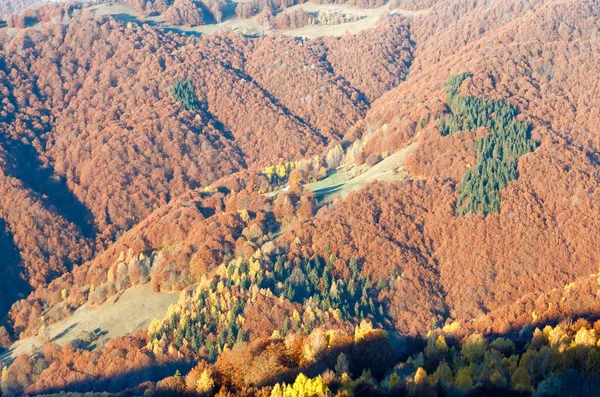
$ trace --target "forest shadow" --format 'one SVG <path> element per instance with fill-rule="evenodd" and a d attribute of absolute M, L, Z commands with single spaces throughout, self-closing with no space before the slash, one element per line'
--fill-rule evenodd
<path fill-rule="evenodd" d="M 26 28 L 30 27 L 35 26 L 38 22 L 37 18 L 31 17 L 26 17 L 24 20 L 24 24 Z"/>
<path fill-rule="evenodd" d="M 386 391 L 376 388 L 374 384 L 359 379 L 365 372 L 381 383 L 392 370 L 412 376 L 414 369 L 406 373 L 404 368 L 395 366 L 423 352 L 428 343 L 425 337 L 403 336 L 376 332 L 331 348 L 319 355 L 315 362 L 299 367 L 288 367 L 256 384 L 250 384 L 246 386 L 259 388 L 283 382 L 291 385 L 300 372 L 312 379 L 328 370 L 335 370 L 339 358 L 342 353 L 349 359 L 347 371 L 356 382 L 353 396 L 391 396 L 416 395 L 405 387 Z M 166 364 L 157 364 L 126 371 L 121 374 L 84 381 L 75 381 L 59 387 L 49 387 L 41 391 L 45 394 L 64 392 L 98 392 L 121 393 L 125 390 L 132 393 L 142 382 L 155 382 L 174 375 L 178 370 L 184 377 L 197 362 L 185 362 L 181 360 Z M 564 367 L 560 372 L 547 374 L 560 380 L 562 390 L 572 390 L 575 396 L 600 396 L 600 378 L 596 375 L 585 375 L 576 367 Z M 460 394 L 464 396 L 531 396 L 530 392 L 516 390 L 485 381 L 475 384 L 471 390 Z M 232 352 L 239 348 L 240 366 L 233 371 L 251 370 L 255 369 L 244 365 L 244 361 L 253 362 L 251 356 L 257 357 L 268 350 L 269 344 L 278 342 L 261 342 L 251 347 L 252 344 L 237 345 L 233 347 Z M 531 337 L 527 332 L 523 332 L 524 327 L 519 330 L 515 329 L 499 334 L 485 333 L 489 342 L 496 336 L 512 340 L 517 348 L 517 354 L 521 355 L 527 348 L 524 343 L 531 341 Z M 446 362 L 446 358 L 425 358 L 425 362 L 419 365 L 431 374 L 439 362 Z M 560 315 L 536 325 L 541 328 L 552 323 L 557 324 L 573 317 Z M 153 395 L 158 396 L 181 395 L 181 390 L 171 390 L 167 388 Z M 449 334 L 445 334 L 450 348 L 456 347 L 464 336 L 454 338 Z M 589 354 L 596 346 L 577 346 L 577 355 Z M 447 396 L 454 395 L 451 389 L 442 389 L 436 388 L 437 396 Z M 329 386 L 335 391 L 341 388 L 339 380 Z M 600 317 L 596 313 L 584 317 L 589 320 Z M 570 354 L 557 351 L 557 354 Z"/>
<path fill-rule="evenodd" d="M 345 184 L 341 183 L 336 185 L 314 190 L 313 192 L 315 199 L 320 200 L 328 195 L 333 194 L 339 192 L 343 187 L 344 185 Z"/>
<path fill-rule="evenodd" d="M 509 339 L 516 343 L 521 340 L 526 340 L 531 339 L 536 328 L 542 329 L 547 326 L 554 327 L 562 323 L 566 323 L 577 320 L 575 319 L 583 318 L 592 323 L 600 320 L 600 313 L 592 313 L 583 311 L 578 313 L 573 313 L 569 315 L 540 316 L 536 322 L 528 323 L 521 327 L 512 326 L 504 332 L 486 332 L 482 334 L 487 338 L 492 339 L 501 337 Z"/>
<path fill-rule="evenodd" d="M 41 391 L 41 394 L 49 394 L 66 392 L 85 393 L 101 393 L 105 392 L 112 393 L 123 393 L 124 390 L 130 390 L 145 382 L 155 382 L 174 375 L 178 371 L 183 374 L 185 374 L 194 367 L 192 363 L 181 361 L 177 361 L 169 364 L 159 364 L 147 366 L 134 370 L 124 372 L 116 376 L 111 376 L 99 378 L 92 381 L 78 381 L 70 383 L 63 387 L 49 387 Z"/>
<path fill-rule="evenodd" d="M 201 104 L 203 115 L 207 120 L 213 124 L 214 128 L 218 130 L 224 138 L 231 141 L 235 141 L 235 137 L 233 134 L 215 115 L 208 111 L 207 107 L 208 107 L 207 103 L 203 103 Z"/>
<path fill-rule="evenodd" d="M 586 152 L 586 156 L 593 166 L 597 167 L 600 166 L 600 157 L 598 154 L 590 152 Z"/>
<path fill-rule="evenodd" d="M 127 22 L 131 22 L 140 23 L 140 20 L 136 17 L 132 15 L 125 13 L 117 13 L 115 14 L 111 14 L 112 19 L 113 18 L 117 21 L 127 23 Z"/>
<path fill-rule="evenodd" d="M 40 195 L 42 203 L 48 208 L 54 208 L 58 214 L 78 227 L 84 237 L 93 238 L 97 232 L 91 211 L 82 203 L 68 187 L 65 178 L 55 174 L 54 169 L 43 165 L 35 148 L 19 140 L 8 138 L 3 144 L 14 161 L 6 170 L 9 175 L 22 181 L 24 185 Z"/>
<path fill-rule="evenodd" d="M 90 351 L 99 346 L 104 346 L 104 344 L 100 342 L 100 338 L 108 334 L 108 330 L 102 330 L 101 328 L 97 328 L 90 332 L 82 332 L 79 337 L 75 339 L 71 342 L 74 348 L 79 349 L 86 350 Z"/>
<path fill-rule="evenodd" d="M 196 31 L 184 30 L 174 27 L 165 27 L 162 29 L 166 32 L 174 33 L 192 37 L 201 37 L 203 33 Z"/>
<path fill-rule="evenodd" d="M 384 337 L 381 333 L 367 337 L 358 342 L 344 344 L 330 349 L 316 362 L 301 368 L 301 372 L 310 378 L 316 377 L 328 369 L 334 370 L 339 356 L 343 353 L 349 360 L 349 373 L 356 377 L 360 376 L 365 371 L 369 371 L 375 379 L 381 381 L 389 370 L 397 363 L 405 360 L 425 347 L 427 343 L 426 339 L 412 336 L 390 337 Z M 293 383 L 298 371 L 294 370 L 288 370 L 280 377 L 289 384 Z M 263 386 L 276 383 L 279 379 L 271 379 L 264 384 L 256 386 Z"/>
<path fill-rule="evenodd" d="M 205 219 L 207 219 L 211 217 L 216 213 L 215 209 L 208 207 L 204 207 L 198 204 L 196 206 L 198 210 Z"/>
<path fill-rule="evenodd" d="M 237 17 L 236 12 L 236 10 L 238 3 L 230 0 L 226 0 L 226 4 L 224 8 L 222 10 L 223 15 L 222 16 L 222 22 L 232 19 Z"/>
<path fill-rule="evenodd" d="M 79 322 L 76 322 L 68 327 L 58 334 L 51 338 L 51 341 L 54 342 L 61 338 L 65 336 L 79 324 Z"/>
<path fill-rule="evenodd" d="M 110 14 L 116 21 L 126 23 L 130 23 L 128 22 L 134 23 L 138 25 L 142 25 L 144 24 L 155 27 L 156 26 L 161 26 L 162 24 L 161 22 L 157 22 L 153 20 L 146 19 L 142 20 L 137 16 L 125 13 L 117 13 L 115 14 Z"/>
<path fill-rule="evenodd" d="M 13 236 L 9 231 L 6 222 L 0 218 L 0 319 L 3 319 L 14 302 L 27 296 L 32 290 L 31 286 L 21 277 L 21 260 L 18 248 L 15 244 Z"/>

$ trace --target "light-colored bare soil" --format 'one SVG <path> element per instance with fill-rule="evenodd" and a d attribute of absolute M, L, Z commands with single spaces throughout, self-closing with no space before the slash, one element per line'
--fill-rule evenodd
<path fill-rule="evenodd" d="M 176 303 L 179 297 L 179 293 L 153 293 L 150 283 L 128 289 L 121 294 L 110 298 L 103 304 L 96 308 L 91 308 L 86 304 L 74 312 L 72 316 L 60 322 L 48 326 L 43 336 L 30 337 L 15 342 L 7 352 L 0 356 L 0 362 L 10 361 L 20 354 L 27 354 L 40 347 L 45 339 L 55 342 L 62 345 L 80 338 L 87 333 L 94 333 L 99 336 L 93 345 L 101 345 L 110 339 L 128 334 L 136 330 L 147 327 L 153 318 L 161 319 L 166 315 L 169 305 Z"/>

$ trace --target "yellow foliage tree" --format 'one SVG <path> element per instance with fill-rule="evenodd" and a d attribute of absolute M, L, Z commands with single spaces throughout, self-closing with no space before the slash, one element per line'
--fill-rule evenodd
<path fill-rule="evenodd" d="M 476 333 L 469 336 L 467 340 L 463 343 L 461 351 L 461 355 L 466 362 L 470 364 L 474 364 L 481 360 L 484 356 L 486 348 L 485 347 L 485 340 L 481 334 Z"/>
<path fill-rule="evenodd" d="M 246 223 L 246 224 L 250 222 L 251 219 L 249 214 L 247 210 L 245 209 L 241 209 L 243 210 L 238 210 L 237 212 L 242 220 Z"/>
<path fill-rule="evenodd" d="M 307 362 L 315 362 L 319 356 L 319 354 L 327 348 L 329 343 L 327 337 L 320 329 L 316 329 L 309 335 L 305 343 L 304 357 Z"/>
<path fill-rule="evenodd" d="M 414 379 L 415 384 L 420 384 L 426 381 L 427 377 L 427 373 L 426 372 L 423 368 L 419 367 L 416 372 Z"/>
<path fill-rule="evenodd" d="M 197 382 L 196 392 L 200 394 L 206 394 L 211 393 L 214 388 L 215 384 L 212 375 L 211 371 L 207 368 L 202 373 L 199 378 Z"/>
<path fill-rule="evenodd" d="M 460 328 L 460 323 L 455 321 L 454 322 L 444 325 L 443 330 L 444 332 L 448 333 L 452 333 Z"/>
<path fill-rule="evenodd" d="M 522 367 L 518 367 L 512 375 L 511 379 L 512 389 L 519 391 L 526 391 L 533 392 L 532 382 L 531 378 L 526 369 Z"/>
<path fill-rule="evenodd" d="M 448 347 L 447 343 L 444 336 L 443 335 L 439 335 L 436 340 L 435 343 L 435 350 L 438 351 L 443 352 L 447 352 L 449 348 Z"/>
<path fill-rule="evenodd" d="M 330 149 L 326 156 L 326 160 L 328 168 L 335 168 L 339 166 L 343 158 L 344 154 L 343 148 L 339 144 Z"/>
<path fill-rule="evenodd" d="M 446 362 L 441 362 L 433 375 L 432 379 L 433 383 L 440 383 L 444 385 L 451 385 L 454 380 L 451 368 Z"/>
<path fill-rule="evenodd" d="M 583 327 L 576 332 L 574 340 L 572 344 L 575 346 L 586 346 L 590 347 L 596 345 L 597 339 L 596 333 L 594 329 L 587 329 Z"/>
<path fill-rule="evenodd" d="M 549 326 L 544 328 L 544 333 L 547 337 L 550 346 L 556 346 L 563 343 L 568 342 L 569 338 L 567 334 L 560 325 L 553 328 Z"/>
<path fill-rule="evenodd" d="M 473 384 L 473 378 L 472 371 L 468 366 L 459 370 L 456 375 L 455 383 L 458 389 L 462 391 L 466 391 L 472 388 Z"/>
<path fill-rule="evenodd" d="M 341 377 L 342 390 L 343 390 L 351 394 L 352 394 L 353 391 L 355 386 L 356 386 L 357 382 L 354 382 L 347 373 L 343 373 Z"/>
<path fill-rule="evenodd" d="M 304 374 L 300 373 L 292 385 L 284 385 L 276 384 L 272 390 L 271 397 L 316 397 L 325 395 L 329 389 L 320 375 L 311 379 L 306 377 Z"/>
<path fill-rule="evenodd" d="M 360 324 L 355 327 L 355 342 L 359 342 L 360 340 L 364 339 L 371 334 L 374 330 L 371 322 L 367 320 L 362 320 Z"/>
<path fill-rule="evenodd" d="M 500 337 L 495 339 L 491 344 L 490 342 L 490 347 L 497 350 L 502 353 L 506 355 L 511 353 L 515 350 L 515 346 L 513 342 L 511 340 L 504 338 Z"/>
<path fill-rule="evenodd" d="M 279 383 L 273 387 L 273 388 L 271 392 L 270 397 L 283 397 L 283 392 L 281 387 Z"/>
<path fill-rule="evenodd" d="M 490 382 L 500 388 L 505 388 L 506 386 L 506 380 L 502 374 L 498 371 L 496 370 L 490 377 Z"/>
<path fill-rule="evenodd" d="M 115 282 L 115 273 L 114 268 L 111 267 L 108 271 L 107 276 L 108 282 L 113 283 Z"/>
<path fill-rule="evenodd" d="M 162 323 L 159 319 L 155 318 L 151 321 L 151 322 L 148 328 L 148 333 L 151 335 L 157 333 L 160 328 L 162 324 Z"/>
<path fill-rule="evenodd" d="M 276 168 L 276 172 L 278 177 L 282 179 L 286 177 L 287 173 L 287 170 L 285 165 L 283 164 L 279 164 Z"/>
<path fill-rule="evenodd" d="M 270 181 L 272 177 L 275 172 L 275 166 L 267 166 L 263 171 L 263 173 L 269 180 Z"/>
<path fill-rule="evenodd" d="M 391 389 L 400 384 L 401 383 L 401 379 L 399 375 L 395 372 L 390 376 L 388 384 L 388 388 Z"/>

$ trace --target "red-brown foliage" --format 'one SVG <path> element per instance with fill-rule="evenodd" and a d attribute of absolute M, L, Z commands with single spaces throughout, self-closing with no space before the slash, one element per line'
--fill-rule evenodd
<path fill-rule="evenodd" d="M 171 6 L 166 11 L 163 16 L 164 20 L 168 23 L 175 25 L 185 25 L 193 27 L 194 26 L 203 25 L 204 21 L 200 10 L 192 0 L 175 0 Z"/>
<path fill-rule="evenodd" d="M 414 48 L 407 20 L 400 17 L 395 16 L 388 18 L 382 19 L 376 28 L 362 32 L 354 36 L 348 34 L 339 38 L 327 37 L 321 39 L 326 49 L 326 59 L 331 65 L 336 74 L 343 76 L 350 84 L 361 92 L 370 102 L 375 100 L 405 79 L 412 61 Z"/>
<path fill-rule="evenodd" d="M 272 0 L 250 0 L 252 1 L 238 2 L 236 9 L 236 14 L 241 18 L 247 19 L 266 12 L 271 16 L 271 14 L 280 12 L 287 8 L 298 4 L 302 4 L 306 2 L 306 0 L 285 0 L 280 2 Z M 362 8 L 377 8 L 385 5 L 386 1 L 384 0 L 318 0 L 314 3 L 321 4 L 345 4 Z"/>
<path fill-rule="evenodd" d="M 247 62 L 246 69 L 248 74 L 262 87 L 269 91 L 282 105 L 291 110 L 305 122 L 314 127 L 323 135 L 329 138 L 338 137 L 366 114 L 366 104 L 361 100 L 358 92 L 345 81 L 331 72 L 330 64 L 323 61 L 323 54 L 319 54 L 314 47 L 309 48 L 302 42 L 282 36 L 270 36 L 260 42 L 252 53 Z M 278 50 L 285 48 L 285 52 Z M 291 91 L 288 87 L 295 87 Z"/>
<path fill-rule="evenodd" d="M 396 17 L 358 35 L 302 41 L 279 37 L 245 38 L 231 33 L 189 39 L 145 26 L 125 26 L 108 18 L 95 20 L 85 10 L 67 26 L 49 23 L 5 40 L 0 55 L 0 123 L 4 133 L 1 141 L 0 216 L 6 225 L 2 246 L 12 248 L 28 282 L 39 287 L 29 298 L 14 305 L 10 315 L 16 332 L 35 333 L 46 306 L 58 308 L 55 320 L 88 300 L 89 287 L 106 284 L 105 294 L 118 290 L 107 274 L 126 259 L 163 251 L 151 279 L 157 289 L 182 289 L 235 255 L 248 258 L 260 248 L 261 236 L 290 225 L 276 248 L 289 251 L 287 259 L 310 258 L 331 249 L 337 257 L 335 273 L 345 275 L 353 257 L 373 283 L 383 285 L 378 295 L 397 331 L 409 334 L 425 333 L 431 326 L 454 320 L 484 332 L 507 332 L 532 322 L 598 313 L 596 272 L 599 252 L 595 230 L 600 229 L 599 165 L 600 53 L 597 44 L 599 6 L 593 2 L 455 1 L 437 2 L 430 11 L 409 21 Z M 476 162 L 473 141 L 489 132 L 483 129 L 441 137 L 436 120 L 447 109 L 442 83 L 463 70 L 474 73 L 461 87 L 461 94 L 506 100 L 520 107 L 520 118 L 530 123 L 540 147 L 519 159 L 518 178 L 503 189 L 500 212 L 486 216 L 455 216 L 456 190 L 467 168 Z M 357 162 L 369 161 L 414 141 L 418 147 L 405 168 L 414 177 L 410 181 L 371 184 L 314 215 L 315 199 L 295 187 L 271 201 L 257 192 L 267 181 L 256 173 L 265 166 L 319 154 L 341 137 L 363 139 L 364 150 Z M 119 370 L 100 352 L 65 351 L 65 360 L 52 360 L 45 376 L 35 379 L 37 361 L 21 357 L 15 363 L 14 377 L 31 392 L 46 390 L 43 382 L 97 381 L 100 372 L 82 368 L 84 360 L 106 367 L 111 376 Z M 241 352 L 224 354 L 216 366 L 240 388 L 278 375 L 281 341 L 274 339 Z M 253 340 L 278 329 L 294 305 L 264 299 L 248 306 L 246 331 Z M 199 103 L 199 111 L 187 111 L 169 95 L 174 79 L 189 80 Z M 118 340 L 139 350 L 115 347 L 116 363 L 127 369 L 122 357 L 143 362 L 154 359 L 141 342 Z M 74 198 L 44 197 L 57 178 Z M 236 191 L 227 195 L 193 190 L 215 182 Z M 51 178 L 28 180 L 19 170 L 46 171 Z M 260 2 L 237 9 L 250 15 L 269 6 Z M 63 287 L 75 298 L 69 305 L 59 305 Z M 264 371 L 241 376 L 259 358 Z M 162 386 L 178 388 L 182 381 L 170 378 Z M 77 202 L 90 213 L 74 217 Z M 409 2 L 418 8 L 429 7 L 429 2 Z"/>
<path fill-rule="evenodd" d="M 94 20 L 88 10 L 81 12 L 68 6 L 47 6 L 34 12 L 41 21 L 73 20 L 67 27 L 46 21 L 37 32 L 24 31 L 17 37 L 4 43 L 0 81 L 4 95 L 0 121 L 11 134 L 9 154 L 16 145 L 24 154 L 15 159 L 7 158 L 7 167 L 22 169 L 21 174 L 36 174 L 42 168 L 48 178 L 18 189 L 25 189 L 18 197 L 29 194 L 47 210 L 59 217 L 43 224 L 52 225 L 62 237 L 51 237 L 53 232 L 43 232 L 50 240 L 40 247 L 40 232 L 21 233 L 24 224 L 16 225 L 22 217 L 11 204 L 20 182 L 8 183 L 12 190 L 6 192 L 6 219 L 17 242 L 25 270 L 36 277 L 35 286 L 48 281 L 74 264 L 90 257 L 89 243 L 81 241 L 77 227 L 87 236 L 100 235 L 100 247 L 151 214 L 155 210 L 189 189 L 203 186 L 248 166 L 253 168 L 321 153 L 329 140 L 339 137 L 366 113 L 366 107 L 357 90 L 341 78 L 323 57 L 326 48 L 298 43 L 288 39 L 245 39 L 236 35 L 215 35 L 196 40 L 161 33 L 145 25 L 125 27 L 109 19 Z M 187 112 L 169 94 L 171 83 L 177 78 L 191 81 L 202 107 L 199 112 Z M 54 197 L 44 198 L 57 177 L 72 205 Z M 354 42 L 368 42 L 372 39 L 367 33 Z M 35 263 L 37 257 L 46 261 L 47 270 Z M 303 97 L 289 90 L 290 85 L 303 91 Z M 389 76 L 384 84 L 395 85 L 395 77 Z M 366 55 L 374 71 L 379 65 Z M 50 246 L 50 241 L 61 241 L 58 247 Z M 32 210 L 37 204 L 32 202 L 24 207 Z M 37 248 L 45 254 L 28 254 Z M 24 243 L 34 237 L 37 243 Z"/>
<path fill-rule="evenodd" d="M 117 338 L 108 342 L 104 348 L 91 351 L 74 349 L 70 343 L 61 348 L 54 344 L 46 344 L 41 352 L 30 356 L 24 355 L 19 356 L 9 368 L 7 380 L 4 385 L 6 392 L 18 394 L 34 394 L 63 391 L 76 391 L 89 390 L 89 385 L 94 384 L 95 390 L 118 391 L 137 386 L 144 380 L 156 380 L 169 375 L 168 367 L 163 367 L 161 361 L 145 348 L 147 340 L 143 332 L 136 335 Z"/>
<path fill-rule="evenodd" d="M 303 9 L 293 10 L 295 11 L 286 12 L 282 12 L 273 17 L 269 20 L 269 24 L 271 28 L 278 29 L 296 29 L 305 26 L 309 24 L 312 18 L 311 14 Z"/>

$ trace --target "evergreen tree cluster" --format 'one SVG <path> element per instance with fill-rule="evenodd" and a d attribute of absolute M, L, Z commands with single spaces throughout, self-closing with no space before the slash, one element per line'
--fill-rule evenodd
<path fill-rule="evenodd" d="M 196 111 L 200 109 L 200 105 L 198 100 L 194 92 L 191 82 L 188 80 L 181 81 L 176 79 L 171 89 L 171 93 L 176 100 L 188 111 Z"/>
<path fill-rule="evenodd" d="M 456 215 L 462 216 L 472 213 L 480 213 L 485 215 L 499 211 L 501 200 L 500 192 L 509 182 L 517 179 L 517 168 L 518 160 L 521 156 L 534 150 L 537 146 L 536 142 L 531 139 L 530 132 L 531 127 L 528 123 L 517 120 L 518 110 L 516 106 L 500 100 L 493 100 L 471 96 L 456 96 L 461 83 L 470 76 L 469 72 L 452 77 L 444 86 L 448 95 L 448 104 L 452 113 L 443 116 L 439 122 L 439 129 L 441 136 L 451 135 L 459 131 L 471 130 L 483 127 L 490 129 L 490 134 L 475 141 L 475 148 L 477 155 L 477 164 L 465 173 L 459 191 L 459 197 L 456 208 Z"/>
<path fill-rule="evenodd" d="M 317 256 L 313 260 L 304 259 L 301 264 L 295 266 L 279 257 L 274 265 L 272 282 L 268 287 L 272 289 L 274 294 L 284 297 L 291 301 L 306 304 L 308 301 L 323 311 L 338 310 L 341 318 L 347 319 L 351 318 L 362 319 L 370 315 L 379 320 L 383 319 L 384 315 L 383 305 L 372 298 L 377 296 L 378 292 L 376 288 L 368 278 L 360 272 L 358 263 L 352 258 L 349 265 L 350 273 L 349 279 L 345 280 L 335 275 L 333 271 L 333 264 L 336 259 L 332 254 L 326 262 Z"/>
<path fill-rule="evenodd" d="M 253 302 L 261 290 L 297 303 L 301 303 L 306 316 L 294 312 L 293 320 L 286 319 L 280 332 L 283 336 L 289 331 L 305 331 L 308 335 L 323 319 L 323 312 L 335 312 L 338 318 L 355 320 L 367 318 L 382 322 L 385 318 L 384 306 L 377 299 L 379 288 L 360 272 L 360 267 L 354 259 L 349 262 L 350 276 L 346 281 L 333 273 L 333 265 L 336 259 L 332 254 L 326 262 L 318 257 L 293 264 L 282 256 L 278 256 L 274 264 L 262 263 L 254 258 L 248 260 L 236 259 L 218 268 L 214 279 L 203 281 L 193 294 L 169 309 L 165 319 L 149 329 L 151 348 L 162 349 L 169 345 L 178 351 L 186 345 L 196 354 L 204 347 L 209 361 L 214 361 L 220 352 L 244 340 L 243 323 L 244 310 L 248 302 Z"/>
<path fill-rule="evenodd" d="M 444 88 L 448 97 L 449 103 L 456 96 L 459 90 L 462 83 L 468 78 L 472 77 L 472 73 L 468 72 L 463 72 L 459 74 L 454 76 L 453 76 L 447 81 L 443 85 Z"/>
<path fill-rule="evenodd" d="M 150 344 L 160 344 L 162 339 L 167 343 L 171 343 L 174 348 L 179 351 L 184 345 L 188 346 L 196 355 L 201 348 L 205 347 L 209 362 L 216 360 L 219 353 L 244 339 L 242 327 L 243 323 L 243 313 L 245 305 L 245 300 L 243 296 L 232 295 L 233 289 L 224 286 L 223 282 L 216 284 L 212 281 L 205 287 L 198 287 L 193 298 L 169 311 L 166 318 L 157 329 L 150 333 Z"/>

